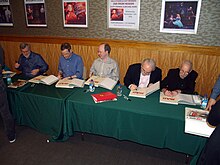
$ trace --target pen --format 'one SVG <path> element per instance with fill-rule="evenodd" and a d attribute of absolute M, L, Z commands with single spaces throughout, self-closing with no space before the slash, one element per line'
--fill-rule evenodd
<path fill-rule="evenodd" d="M 130 99 L 125 95 L 123 94 L 124 99 L 125 99 L 129 101 L 131 101 L 131 99 Z"/>

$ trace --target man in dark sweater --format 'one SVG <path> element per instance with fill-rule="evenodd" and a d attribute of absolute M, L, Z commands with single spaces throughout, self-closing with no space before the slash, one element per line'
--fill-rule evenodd
<path fill-rule="evenodd" d="M 198 74 L 196 71 L 192 70 L 192 65 L 191 61 L 185 60 L 187 61 L 183 61 L 180 68 L 172 69 L 169 70 L 167 76 L 162 80 L 161 85 L 162 93 L 163 91 L 165 95 L 170 96 L 174 96 L 178 94 L 179 93 L 189 94 L 193 94 L 195 89 L 196 79 L 198 75 Z"/>
<path fill-rule="evenodd" d="M 2 66 L 4 65 L 3 50 L 1 46 L 0 47 L 0 113 L 2 118 L 6 133 L 10 143 L 16 142 L 14 141 L 16 140 L 15 133 L 15 128 L 14 121 L 11 114 L 9 110 L 8 102 L 7 100 L 6 87 L 2 77 Z"/>

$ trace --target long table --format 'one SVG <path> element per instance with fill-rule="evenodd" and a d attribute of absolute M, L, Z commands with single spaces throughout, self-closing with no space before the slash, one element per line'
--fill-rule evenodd
<path fill-rule="evenodd" d="M 77 89 L 77 91 L 73 93 L 67 98 L 66 105 L 67 126 L 68 132 L 78 131 L 96 134 L 115 138 L 121 140 L 127 140 L 160 148 L 167 148 L 193 156 L 192 164 L 194 165 L 207 139 L 205 138 L 184 133 L 184 125 L 185 121 L 184 116 L 185 105 L 172 105 L 159 103 L 159 91 L 149 96 L 145 99 L 139 98 L 131 98 L 131 102 L 122 97 L 118 97 L 118 101 L 99 103 L 95 104 L 91 96 L 91 93 L 85 93 L 83 89 Z M 129 91 L 124 86 L 123 91 L 124 95 L 129 95 Z M 95 93 L 106 91 L 106 90 L 97 87 Z M 116 93 L 115 88 L 112 92 Z"/>
<path fill-rule="evenodd" d="M 94 103 L 90 92 L 84 92 L 89 87 L 69 89 L 63 89 L 57 88 L 53 85 L 49 86 L 41 84 L 37 84 L 33 86 L 31 84 L 27 84 L 26 86 L 19 89 L 8 89 L 9 104 L 13 114 L 18 124 L 29 126 L 41 132 L 52 136 L 51 140 L 57 141 L 61 140 L 63 141 L 67 140 L 69 136 L 73 136 L 76 131 L 89 133 L 111 137 L 121 140 L 127 140 L 160 148 L 166 148 L 193 156 L 191 163 L 194 165 L 207 139 L 202 137 L 192 135 L 184 133 L 184 113 L 185 105 L 172 105 L 159 103 L 159 91 L 152 94 L 145 99 L 139 98 L 130 98 L 131 102 L 119 96 L 117 101 L 100 103 Z M 96 88 L 95 93 L 108 91 L 102 88 Z M 123 94 L 128 95 L 129 91 L 123 86 Z M 116 93 L 115 88 L 111 92 Z"/>

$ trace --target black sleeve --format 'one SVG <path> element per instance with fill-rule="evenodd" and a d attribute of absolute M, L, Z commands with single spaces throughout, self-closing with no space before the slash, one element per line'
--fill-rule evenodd
<path fill-rule="evenodd" d="M 187 80 L 187 88 L 183 90 L 182 89 L 182 93 L 189 94 L 193 94 L 195 90 L 196 80 L 198 76 L 198 73 L 193 70 L 190 74 L 188 79 Z"/>
<path fill-rule="evenodd" d="M 131 66 L 129 66 L 129 67 L 124 78 L 124 84 L 128 89 L 129 85 L 133 83 L 132 80 L 132 76 L 133 72 Z"/>

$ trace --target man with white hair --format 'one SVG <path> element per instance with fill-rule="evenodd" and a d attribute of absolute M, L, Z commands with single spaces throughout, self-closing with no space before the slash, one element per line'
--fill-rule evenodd
<path fill-rule="evenodd" d="M 156 64 L 154 60 L 149 58 L 147 58 L 143 60 L 142 63 L 138 63 L 130 65 L 128 69 L 124 78 L 124 82 L 125 86 L 131 90 L 134 90 L 138 88 L 136 87 L 147 87 L 159 81 L 161 81 L 162 76 L 162 72 L 160 68 L 156 67 Z"/>
<path fill-rule="evenodd" d="M 196 71 L 192 70 L 192 62 L 188 60 L 184 60 L 186 61 L 183 61 L 180 68 L 170 69 L 168 72 L 167 76 L 162 80 L 161 85 L 162 93 L 163 91 L 166 96 L 175 96 L 180 93 L 189 94 L 193 94 L 195 89 L 196 79 L 198 75 L 198 74 Z"/>

